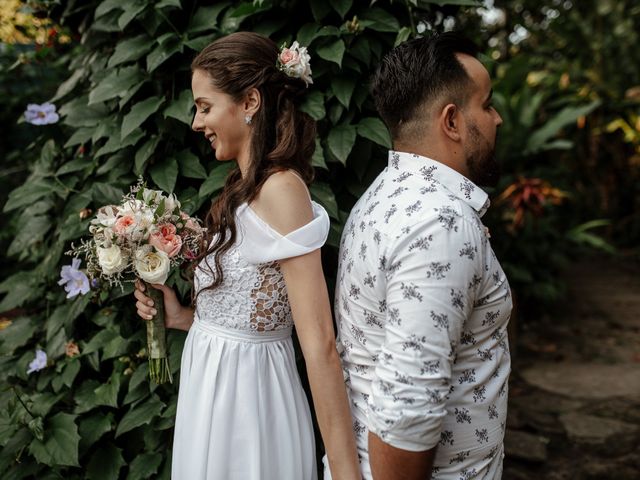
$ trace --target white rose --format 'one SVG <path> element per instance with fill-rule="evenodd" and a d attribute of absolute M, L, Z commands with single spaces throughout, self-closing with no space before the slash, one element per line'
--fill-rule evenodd
<path fill-rule="evenodd" d="M 104 275 L 113 275 L 125 269 L 128 263 L 128 259 L 122 253 L 121 249 L 117 245 L 113 245 L 107 248 L 97 247 L 98 262 Z"/>
<path fill-rule="evenodd" d="M 134 266 L 139 277 L 147 283 L 158 284 L 164 284 L 168 277 L 170 266 L 170 261 L 169 257 L 165 252 L 141 249 L 136 255 Z"/>
<path fill-rule="evenodd" d="M 149 208 L 145 207 L 136 213 L 134 217 L 136 222 L 136 230 L 133 235 L 134 240 L 138 241 L 141 239 L 146 238 L 149 233 L 152 229 L 154 225 L 155 216 L 153 211 Z"/>
<path fill-rule="evenodd" d="M 115 223 L 117 219 L 118 212 L 118 208 L 112 205 L 108 205 L 99 209 L 96 215 L 96 218 L 91 221 L 91 225 L 101 225 L 107 227 L 112 227 Z"/>
<path fill-rule="evenodd" d="M 173 213 L 173 212 L 176 208 L 180 208 L 181 206 L 180 202 L 176 198 L 175 194 L 169 194 L 165 199 L 165 213 Z"/>
<path fill-rule="evenodd" d="M 145 188 L 144 190 L 143 188 L 142 198 L 143 196 L 144 203 L 149 204 L 159 203 L 159 202 L 162 197 L 162 191 L 158 190 L 154 190 Z"/>
<path fill-rule="evenodd" d="M 312 73 L 310 66 L 310 56 L 308 52 L 306 47 L 299 47 L 299 64 L 295 67 L 300 78 L 308 85 L 313 83 L 311 75 Z"/>

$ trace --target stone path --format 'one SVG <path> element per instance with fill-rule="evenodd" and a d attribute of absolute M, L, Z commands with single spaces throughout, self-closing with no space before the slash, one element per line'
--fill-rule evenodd
<path fill-rule="evenodd" d="M 640 480 L 640 268 L 636 265 L 603 259 L 585 261 L 572 267 L 567 273 L 569 293 L 566 303 L 552 318 L 545 318 L 531 325 L 519 325 L 518 349 L 514 361 L 510 392 L 509 413 L 505 440 L 506 452 L 504 480 Z"/>

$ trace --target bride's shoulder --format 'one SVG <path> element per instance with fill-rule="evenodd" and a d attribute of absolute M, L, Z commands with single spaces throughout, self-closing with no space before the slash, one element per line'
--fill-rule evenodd
<path fill-rule="evenodd" d="M 313 212 L 309 192 L 306 185 L 300 176 L 292 170 L 285 170 L 271 174 L 263 184 L 257 196 L 251 203 L 250 207 L 266 222 L 279 233 L 286 234 L 308 224 L 313 218 Z"/>

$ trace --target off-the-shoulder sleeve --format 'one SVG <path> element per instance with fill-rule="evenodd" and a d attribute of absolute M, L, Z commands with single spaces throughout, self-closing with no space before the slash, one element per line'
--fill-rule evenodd
<path fill-rule="evenodd" d="M 328 215 L 323 207 L 312 201 L 313 219 L 305 225 L 285 235 L 281 235 L 262 219 L 246 204 L 239 207 L 237 212 L 239 240 L 239 248 L 242 255 L 249 263 L 258 264 L 302 255 L 313 251 L 323 246 L 327 238 L 330 226 Z"/>

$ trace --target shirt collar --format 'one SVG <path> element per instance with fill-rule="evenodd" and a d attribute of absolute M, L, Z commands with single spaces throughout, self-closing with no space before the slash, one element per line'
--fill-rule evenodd
<path fill-rule="evenodd" d="M 444 186 L 449 192 L 472 207 L 482 217 L 489 207 L 490 201 L 487 193 L 467 178 L 453 169 L 435 160 L 419 155 L 411 153 L 390 150 L 388 168 L 392 170 L 414 174 L 422 178 L 426 182 L 431 184 L 437 182 Z"/>

